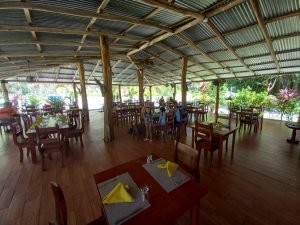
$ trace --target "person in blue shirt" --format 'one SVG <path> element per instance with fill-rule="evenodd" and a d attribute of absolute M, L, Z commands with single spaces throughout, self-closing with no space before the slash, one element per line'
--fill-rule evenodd
<path fill-rule="evenodd" d="M 152 127 L 153 119 L 150 107 L 148 104 L 145 104 L 145 106 L 142 111 L 142 117 L 144 120 L 146 131 L 146 135 L 144 141 L 149 141 L 149 143 L 152 143 Z"/>

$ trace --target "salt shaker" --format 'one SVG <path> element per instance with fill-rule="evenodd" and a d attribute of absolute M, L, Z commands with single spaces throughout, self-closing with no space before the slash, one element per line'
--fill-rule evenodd
<path fill-rule="evenodd" d="M 147 164 L 151 163 L 152 161 L 152 155 L 148 155 L 147 158 Z"/>
<path fill-rule="evenodd" d="M 145 200 L 149 201 L 149 196 L 150 198 L 149 191 L 150 190 L 148 186 L 144 185 L 146 186 L 144 186 L 140 188 L 142 199 L 143 202 L 145 202 Z"/>

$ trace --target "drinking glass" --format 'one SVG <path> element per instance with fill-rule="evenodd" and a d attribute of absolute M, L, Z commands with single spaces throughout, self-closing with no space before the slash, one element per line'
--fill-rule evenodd
<path fill-rule="evenodd" d="M 145 185 L 146 186 L 142 186 L 140 189 L 143 203 L 144 202 L 145 202 L 146 199 L 149 203 L 150 194 L 149 192 L 150 188 L 149 187 Z"/>

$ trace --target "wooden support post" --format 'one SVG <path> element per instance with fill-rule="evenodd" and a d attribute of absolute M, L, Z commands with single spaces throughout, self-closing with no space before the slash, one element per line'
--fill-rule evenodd
<path fill-rule="evenodd" d="M 89 121 L 89 115 L 88 104 L 86 91 L 85 82 L 85 76 L 84 63 L 85 62 L 81 61 L 76 65 L 78 66 L 80 81 L 81 90 L 82 106 L 83 111 L 85 116 L 85 120 Z"/>
<path fill-rule="evenodd" d="M 150 98 L 150 102 L 152 102 L 152 86 L 149 86 Z"/>
<path fill-rule="evenodd" d="M 100 36 L 100 47 L 101 51 L 102 69 L 104 85 L 105 89 L 104 98 L 104 142 L 107 143 L 114 141 L 114 137 L 113 117 L 112 116 L 113 112 L 112 85 L 112 71 L 110 63 L 109 43 L 109 39 L 107 36 L 101 35 Z"/>
<path fill-rule="evenodd" d="M 4 102 L 9 102 L 8 90 L 7 89 L 6 85 L 7 81 L 3 80 L 1 82 L 1 86 L 4 99 Z"/>
<path fill-rule="evenodd" d="M 186 102 L 187 86 L 186 80 L 187 66 L 187 57 L 183 57 L 182 60 L 182 71 L 181 84 L 182 88 L 181 86 L 182 92 L 182 106 L 184 107 L 186 106 Z"/>
<path fill-rule="evenodd" d="M 175 101 L 176 95 L 176 84 L 173 84 L 173 98 Z"/>
<path fill-rule="evenodd" d="M 78 106 L 78 96 L 76 88 L 76 84 L 74 81 L 73 85 L 73 89 L 74 95 L 75 105 Z"/>
<path fill-rule="evenodd" d="M 144 73 L 143 69 L 137 69 L 138 82 L 139 86 L 139 104 L 143 106 L 144 104 Z"/>
<path fill-rule="evenodd" d="M 217 87 L 216 92 L 216 98 L 215 113 L 215 123 L 217 123 L 218 116 L 219 104 L 219 96 L 220 88 L 220 84 L 219 80 L 216 84 L 216 89 Z"/>
<path fill-rule="evenodd" d="M 119 100 L 121 104 L 122 102 L 122 98 L 121 89 L 121 85 L 118 85 L 119 91 Z"/>

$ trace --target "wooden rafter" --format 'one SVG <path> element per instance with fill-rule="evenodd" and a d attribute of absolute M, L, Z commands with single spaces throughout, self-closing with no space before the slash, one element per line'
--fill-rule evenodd
<path fill-rule="evenodd" d="M 185 35 L 180 34 L 177 36 L 187 43 L 192 47 L 196 49 L 200 54 L 206 57 L 212 61 L 216 63 L 223 68 L 225 68 L 225 66 L 218 62 L 216 59 L 209 55 L 198 46 L 195 44 L 189 39 L 184 36 Z M 206 65 L 202 65 L 204 68 L 212 73 L 214 73 L 214 72 L 210 70 L 206 67 L 204 66 Z M 228 71 L 234 75 L 234 73 L 228 69 L 226 68 Z M 219 78 L 217 74 L 215 74 L 218 78 Z"/>
<path fill-rule="evenodd" d="M 279 74 L 280 70 L 280 66 L 274 51 L 270 37 L 266 28 L 266 25 L 260 10 L 259 7 L 258 2 L 255 0 L 251 0 L 251 3 L 252 7 L 254 10 L 257 21 L 261 31 L 262 31 L 263 34 L 267 44 L 269 50 L 274 61 L 276 65 L 277 71 Z"/>
<path fill-rule="evenodd" d="M 56 82 L 58 79 L 58 78 L 60 71 L 60 66 L 58 66 L 57 69 L 55 79 Z"/>
<path fill-rule="evenodd" d="M 0 25 L 0 31 L 10 31 L 29 32 L 33 32 L 31 31 L 37 32 L 52 33 L 69 34 L 84 35 L 84 34 L 93 36 L 106 35 L 110 36 L 110 37 L 123 39 L 139 41 L 146 41 L 145 39 L 137 36 L 129 35 L 120 35 L 109 32 L 86 31 L 75 29 L 64 29 L 58 28 L 44 27 L 24 26 L 4 25 Z"/>
<path fill-rule="evenodd" d="M 98 61 L 94 68 L 90 74 L 87 80 L 87 82 L 91 79 L 98 68 L 101 62 L 101 59 L 99 60 Z"/>
<path fill-rule="evenodd" d="M 212 31 L 218 38 L 225 47 L 240 61 L 240 63 L 244 65 L 246 69 L 247 68 L 250 72 L 253 72 L 249 67 L 243 60 L 236 52 L 235 49 L 228 44 L 225 39 L 220 32 L 212 22 L 208 20 L 207 23 L 208 26 Z"/>
<path fill-rule="evenodd" d="M 0 52 L 0 57 L 12 57 L 37 56 L 55 56 L 57 57 L 62 56 L 66 56 L 73 57 L 76 53 L 77 52 L 69 51 L 63 51 L 59 52 L 45 52 L 41 53 L 27 52 Z M 100 57 L 100 53 L 98 52 L 85 52 L 83 53 L 79 53 L 79 56 L 84 57 Z M 114 57 L 124 57 L 127 55 L 120 53 L 112 53 L 111 56 Z"/>
<path fill-rule="evenodd" d="M 132 63 L 131 61 L 130 65 L 127 66 L 127 67 L 114 77 L 112 81 L 114 81 L 120 76 L 134 65 L 133 61 Z"/>
<path fill-rule="evenodd" d="M 26 18 L 27 24 L 30 26 L 32 26 L 32 21 L 29 9 L 24 9 L 24 13 Z M 37 41 L 37 36 L 35 32 L 36 31 L 31 31 L 32 38 L 36 41 Z M 36 43 L 36 46 L 39 52 L 42 52 L 42 49 L 39 43 Z M 25 1 L 28 3 L 28 0 Z"/>

